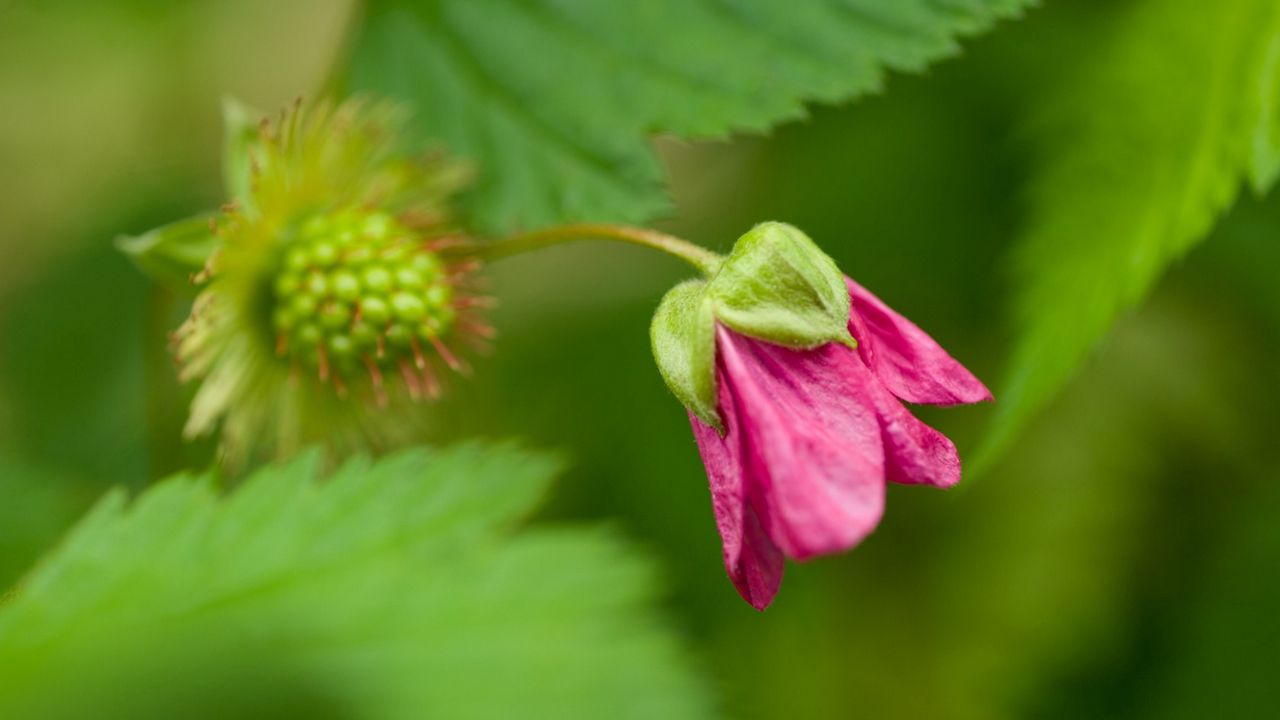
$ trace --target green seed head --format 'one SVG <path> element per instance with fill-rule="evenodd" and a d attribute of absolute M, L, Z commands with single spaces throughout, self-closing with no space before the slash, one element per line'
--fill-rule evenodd
<path fill-rule="evenodd" d="M 384 212 L 345 210 L 309 216 L 296 225 L 296 233 L 282 251 L 280 268 L 273 281 L 272 323 L 280 356 L 308 368 L 321 368 L 321 376 L 336 375 L 341 387 L 369 375 L 380 383 L 382 370 L 398 372 L 403 365 L 423 369 L 436 341 L 454 330 L 456 314 L 453 304 L 455 293 L 445 262 L 419 235 Z M 361 377 L 341 377 L 352 373 Z"/>
<path fill-rule="evenodd" d="M 486 301 L 471 294 L 478 262 L 453 235 L 464 230 L 453 212 L 457 194 L 470 182 L 466 165 L 439 153 L 419 154 L 403 136 L 408 113 L 398 104 L 368 96 L 344 101 L 322 100 L 308 107 L 300 103 L 258 123 L 239 107 L 228 112 L 228 201 L 214 217 L 200 219 L 213 238 L 193 278 L 201 287 L 189 316 L 172 338 L 182 380 L 198 383 L 184 432 L 190 437 L 219 432 L 222 457 L 229 465 L 242 467 L 251 457 L 286 456 L 315 443 L 346 452 L 372 447 L 386 448 L 418 440 L 426 415 L 402 403 L 436 396 L 444 385 L 444 370 L 462 369 L 461 350 L 482 347 L 493 332 L 478 313 Z"/>

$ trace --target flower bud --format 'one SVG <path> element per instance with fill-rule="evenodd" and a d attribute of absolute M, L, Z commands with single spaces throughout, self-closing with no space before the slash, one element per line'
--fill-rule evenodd
<path fill-rule="evenodd" d="M 690 281 L 675 287 L 663 298 L 651 324 L 652 347 L 658 367 L 671 390 L 692 413 L 708 425 L 723 430 L 723 424 L 718 415 L 715 375 L 715 328 L 717 321 L 739 334 L 792 348 L 813 348 L 833 341 L 853 348 L 856 344 L 848 331 L 850 300 L 844 277 L 833 260 L 799 229 L 783 223 L 766 221 L 742 236 L 708 281 Z"/>
<path fill-rule="evenodd" d="M 662 299 L 651 323 L 651 340 L 653 352 L 660 371 L 668 386 L 681 402 L 708 425 L 724 430 L 716 409 L 715 367 L 715 320 L 710 299 L 706 295 L 706 281 L 690 280 L 675 286 Z"/>
<path fill-rule="evenodd" d="M 790 225 L 777 222 L 766 222 L 758 225 L 739 239 L 707 288 L 717 320 L 741 334 L 790 347 L 809 348 L 831 342 L 854 345 L 847 328 L 850 313 L 849 296 L 842 274 L 834 262 L 805 233 Z"/>

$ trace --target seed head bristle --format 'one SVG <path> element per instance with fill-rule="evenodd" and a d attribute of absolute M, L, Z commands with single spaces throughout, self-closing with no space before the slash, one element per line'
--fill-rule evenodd
<path fill-rule="evenodd" d="M 383 383 L 383 376 L 381 370 L 376 362 L 369 355 L 363 355 L 362 360 L 367 369 L 374 392 L 377 405 L 380 408 L 385 408 L 388 404 L 388 398 Z"/>
<path fill-rule="evenodd" d="M 401 358 L 397 363 L 406 389 L 411 400 L 415 402 L 421 401 L 423 396 L 422 386 L 412 367 L 405 359 Z"/>
<path fill-rule="evenodd" d="M 427 366 L 425 356 L 419 343 L 416 337 L 410 341 L 415 366 L 420 370 L 425 369 Z"/>
<path fill-rule="evenodd" d="M 421 374 L 422 380 L 425 387 L 427 396 L 433 399 L 440 397 L 442 391 L 440 382 L 437 375 L 430 367 L 422 368 Z"/>
<path fill-rule="evenodd" d="M 466 295 L 457 297 L 454 301 L 454 308 L 465 309 L 478 308 L 491 309 L 497 306 L 497 298 L 492 296 L 474 295 Z"/>
<path fill-rule="evenodd" d="M 494 327 L 488 323 L 473 317 L 464 317 L 459 319 L 459 326 L 468 334 L 477 336 L 486 339 L 494 339 L 497 333 Z"/>

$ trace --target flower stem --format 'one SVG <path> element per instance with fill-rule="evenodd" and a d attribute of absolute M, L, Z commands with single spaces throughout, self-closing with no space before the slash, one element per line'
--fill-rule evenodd
<path fill-rule="evenodd" d="M 584 240 L 613 240 L 647 247 L 661 251 L 685 261 L 707 275 L 713 274 L 720 266 L 722 259 L 718 254 L 680 238 L 649 229 L 613 224 L 580 223 L 563 225 L 530 232 L 511 235 L 484 246 L 479 253 L 482 259 L 490 261 L 563 243 Z"/>

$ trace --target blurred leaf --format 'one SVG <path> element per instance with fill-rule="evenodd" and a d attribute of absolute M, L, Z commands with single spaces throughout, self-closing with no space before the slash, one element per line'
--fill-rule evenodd
<path fill-rule="evenodd" d="M 1055 393 L 1121 312 L 1141 300 L 1164 268 L 1207 234 L 1220 213 L 1232 203 L 1247 176 L 1261 193 L 1273 183 L 1280 147 L 1280 121 L 1273 106 L 1280 101 L 1280 5 L 1271 0 L 1231 0 L 1210 5 L 1192 0 L 1143 0 L 1116 10 L 1100 47 L 1046 110 L 1041 134 L 1045 149 L 1043 166 L 1033 192 L 1029 224 L 1016 255 L 1021 287 L 1017 304 L 1022 328 L 983 459 L 990 460 Z"/>
<path fill-rule="evenodd" d="M 203 214 L 159 227 L 139 236 L 119 236 L 116 241 L 116 246 L 153 280 L 182 295 L 194 295 L 195 287 L 191 278 L 204 267 L 206 261 L 219 242 L 209 226 L 213 214 Z"/>
<path fill-rule="evenodd" d="M 147 463 L 144 374 L 142 369 L 143 329 L 147 282 L 109 243 L 101 242 L 82 253 L 62 257 L 39 281 L 8 298 L 0 322 L 0 393 L 3 397 L 3 410 L 13 418 L 0 437 L 0 444 L 36 463 L 93 483 L 100 491 L 108 485 L 141 482 L 147 475 Z"/>
<path fill-rule="evenodd" d="M 1229 278 L 1232 294 L 1214 292 L 1211 296 L 1227 303 L 1237 295 L 1245 301 L 1245 308 L 1251 316 L 1275 329 L 1280 329 L 1280 283 L 1276 282 L 1275 268 L 1280 267 L 1280 243 L 1275 229 L 1280 228 L 1280 193 L 1272 193 L 1262 201 L 1250 201 L 1244 198 L 1232 209 L 1230 222 L 1224 222 L 1215 233 L 1213 241 L 1205 246 L 1197 259 L 1201 271 L 1195 276 L 1211 287 L 1220 287 L 1224 277 Z M 1280 337 L 1280 333 L 1259 333 L 1273 338 Z"/>
<path fill-rule="evenodd" d="M 804 102 L 842 102 L 881 88 L 886 70 L 919 71 L 932 61 L 958 53 L 957 37 L 982 32 L 1000 18 L 1016 15 L 1031 0 L 902 0 L 892 3 L 857 0 L 784 3 L 767 0 L 662 0 L 638 3 L 604 3 L 588 0 L 529 3 L 510 0 L 377 0 L 371 2 L 355 45 L 348 80 L 352 86 L 412 100 L 421 134 L 476 162 L 483 172 L 472 209 L 479 224 L 494 229 L 528 228 L 566 220 L 644 221 L 668 209 L 661 185 L 662 170 L 647 141 L 657 133 L 719 139 L 734 131 L 761 132 L 780 122 L 805 117 Z"/>
<path fill-rule="evenodd" d="M 174 476 L 127 505 L 122 492 L 111 493 L 22 584 L 18 595 L 0 611 L 0 717 L 71 717 L 280 716 L 387 718 L 451 717 L 702 717 L 709 713 L 707 699 L 676 644 L 645 607 L 654 579 L 650 567 L 607 533 L 581 529 L 535 530 L 511 536 L 508 528 L 538 502 L 558 464 L 553 459 L 507 446 L 468 445 L 446 450 L 402 452 L 374 463 L 357 458 L 318 483 L 318 454 L 261 470 L 230 496 L 219 497 L 209 477 Z"/>
<path fill-rule="evenodd" d="M 63 474 L 36 465 L 0 451 L 0 594 L 58 537 L 88 505 L 92 496 L 68 481 Z"/>
<path fill-rule="evenodd" d="M 1197 582 L 1187 582 L 1187 597 L 1177 598 L 1187 605 L 1173 616 L 1167 644 L 1161 648 L 1157 669 L 1143 677 L 1155 691 L 1143 696 L 1148 710 L 1132 716 L 1168 719 L 1187 718 L 1254 718 L 1280 710 L 1280 687 L 1275 678 L 1276 660 L 1280 651 L 1280 624 L 1275 615 L 1280 603 L 1280 575 L 1273 571 L 1280 563 L 1280 475 L 1273 468 L 1260 486 L 1261 492 L 1247 499 L 1248 504 L 1230 517 L 1229 525 L 1210 554 L 1211 562 Z"/>

